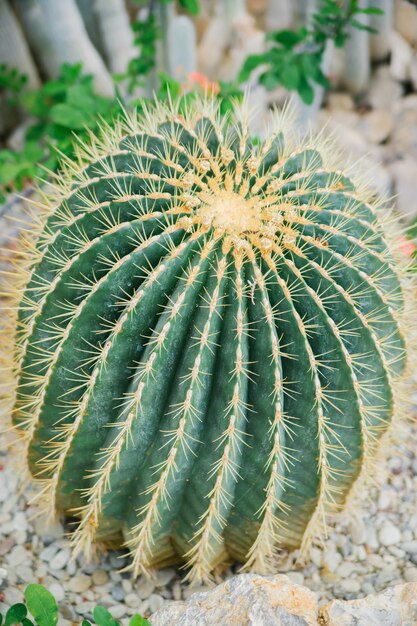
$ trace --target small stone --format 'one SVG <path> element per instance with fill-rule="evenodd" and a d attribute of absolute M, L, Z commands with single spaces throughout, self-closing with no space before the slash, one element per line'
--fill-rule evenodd
<path fill-rule="evenodd" d="M 303 573 L 296 571 L 291 571 L 286 574 L 290 580 L 294 583 L 298 585 L 303 585 L 304 583 L 304 577 Z"/>
<path fill-rule="evenodd" d="M 164 568 L 166 569 L 162 569 L 157 572 L 157 583 L 158 587 L 164 587 L 168 585 L 171 580 L 175 577 L 176 573 L 174 569 L 172 568 Z"/>
<path fill-rule="evenodd" d="M 59 608 L 60 612 L 64 618 L 69 620 L 71 622 L 77 622 L 78 624 L 78 617 L 73 606 L 69 604 L 67 604 L 61 603 L 60 607 Z"/>
<path fill-rule="evenodd" d="M 354 102 L 352 97 L 350 94 L 343 92 L 329 92 L 327 95 L 327 108 L 331 111 L 354 111 Z"/>
<path fill-rule="evenodd" d="M 417 540 L 413 540 L 409 541 L 403 542 L 400 545 L 403 550 L 407 553 L 416 554 L 417 552 Z"/>
<path fill-rule="evenodd" d="M 138 588 L 137 586 L 137 591 L 139 598 L 143 600 L 148 598 L 154 590 L 155 588 L 155 583 L 152 579 L 141 578 L 139 581 Z"/>
<path fill-rule="evenodd" d="M 58 603 L 63 601 L 65 597 L 65 592 L 62 586 L 58 583 L 53 583 L 48 586 L 49 591 L 50 591 L 57 601 Z"/>
<path fill-rule="evenodd" d="M 404 580 L 407 582 L 417 582 L 417 568 L 415 567 L 409 567 L 404 570 Z"/>
<path fill-rule="evenodd" d="M 15 572 L 18 578 L 22 581 L 28 583 L 32 583 L 33 581 L 33 572 L 31 568 L 23 564 L 16 567 Z"/>
<path fill-rule="evenodd" d="M 399 543 L 401 540 L 401 534 L 398 528 L 391 523 L 385 523 L 380 530 L 378 534 L 381 545 L 388 546 L 393 545 Z"/>
<path fill-rule="evenodd" d="M 16 568 L 17 566 L 28 562 L 29 558 L 29 554 L 25 548 L 20 545 L 16 545 L 10 552 L 6 557 L 9 565 L 12 568 Z"/>
<path fill-rule="evenodd" d="M 125 593 L 123 588 L 122 585 L 116 585 L 111 589 L 111 594 L 114 600 L 118 602 L 123 602 L 123 601 L 125 597 Z"/>
<path fill-rule="evenodd" d="M 164 604 L 164 599 L 159 595 L 155 594 L 151 594 L 149 598 L 150 611 L 153 613 L 160 609 Z"/>
<path fill-rule="evenodd" d="M 333 572 L 337 569 L 342 560 L 342 556 L 339 552 L 326 550 L 323 554 L 322 563 L 323 567 L 327 568 L 328 571 Z"/>
<path fill-rule="evenodd" d="M 390 36 L 391 44 L 391 51 L 390 70 L 392 77 L 399 81 L 405 82 L 410 78 L 410 67 L 413 55 L 413 51 L 409 43 L 397 32 L 393 31 Z"/>
<path fill-rule="evenodd" d="M 15 545 L 16 544 L 16 540 L 13 536 L 9 536 L 0 542 L 0 557 L 7 555 Z"/>
<path fill-rule="evenodd" d="M 88 576 L 80 574 L 70 579 L 68 586 L 69 590 L 75 593 L 81 593 L 87 590 L 91 585 L 91 578 Z"/>
<path fill-rule="evenodd" d="M 182 594 L 181 585 L 178 583 L 180 582 L 175 582 L 172 586 L 172 591 L 173 599 L 176 601 L 180 601 L 182 598 Z"/>
<path fill-rule="evenodd" d="M 399 101 L 403 92 L 403 86 L 390 75 L 390 70 L 388 66 L 383 65 L 376 70 L 370 82 L 370 85 L 368 93 L 368 100 L 371 106 L 375 109 L 391 109 L 394 104 Z"/>
<path fill-rule="evenodd" d="M 415 46 L 417 43 L 417 12 L 415 7 L 409 2 L 405 0 L 397 0 L 395 3 L 395 29 L 407 40 L 410 45 Z"/>
<path fill-rule="evenodd" d="M 133 593 L 128 593 L 125 597 L 124 601 L 127 607 L 136 608 L 140 607 L 141 601 L 137 594 Z"/>
<path fill-rule="evenodd" d="M 390 170 L 393 174 L 394 184 L 394 188 L 397 195 L 396 202 L 397 209 L 409 220 L 417 213 L 417 208 L 415 200 L 415 177 L 417 169 L 417 158 L 408 156 L 403 159 L 396 161 L 390 165 Z"/>
<path fill-rule="evenodd" d="M 39 558 L 44 561 L 49 562 L 54 557 L 58 550 L 57 546 L 53 544 L 51 544 L 44 548 L 39 555 Z"/>
<path fill-rule="evenodd" d="M 102 569 L 96 569 L 92 574 L 92 581 L 94 585 L 99 586 L 105 585 L 108 581 L 109 577 L 106 571 Z"/>
<path fill-rule="evenodd" d="M 351 594 L 355 594 L 359 592 L 361 587 L 359 580 L 358 580 L 354 578 L 346 578 L 348 579 L 344 579 L 340 582 L 340 586 L 344 593 Z"/>
<path fill-rule="evenodd" d="M 388 110 L 373 110 L 363 115 L 359 122 L 358 127 L 359 131 L 363 132 L 367 140 L 372 143 L 377 144 L 385 142 L 391 134 L 393 127 L 393 116 Z"/>
<path fill-rule="evenodd" d="M 366 527 L 363 521 L 359 517 L 354 517 L 351 521 L 349 525 L 350 533 L 352 540 L 355 544 L 360 545 L 365 543 L 367 535 L 366 531 Z"/>
<path fill-rule="evenodd" d="M 60 570 L 64 569 L 68 562 L 70 557 L 70 549 L 62 549 L 56 553 L 54 557 L 50 560 L 49 566 L 51 570 Z"/>
<path fill-rule="evenodd" d="M 121 604 L 117 604 L 109 607 L 108 610 L 112 616 L 116 619 L 119 619 L 126 615 L 126 608 L 125 606 Z"/>
<path fill-rule="evenodd" d="M 337 572 L 338 576 L 341 578 L 347 578 L 352 575 L 356 568 L 355 564 L 351 562 L 345 561 L 338 567 Z"/>

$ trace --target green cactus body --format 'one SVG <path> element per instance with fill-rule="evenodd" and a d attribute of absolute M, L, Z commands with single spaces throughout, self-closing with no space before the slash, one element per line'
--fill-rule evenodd
<path fill-rule="evenodd" d="M 72 164 L 49 201 L 36 240 L 27 252 L 17 323 L 15 356 L 17 377 L 13 421 L 25 437 L 29 470 L 41 482 L 48 511 L 70 513 L 80 519 L 72 538 L 75 552 L 91 553 L 97 545 L 127 545 L 135 573 L 176 562 L 186 562 L 192 580 L 204 580 L 221 564 L 234 559 L 259 572 L 272 571 L 282 550 L 307 547 L 322 530 L 328 515 L 342 508 L 359 483 L 370 476 L 382 439 L 393 418 L 396 384 L 404 370 L 406 350 L 401 326 L 407 301 L 403 277 L 371 198 L 334 163 L 329 146 L 320 139 L 297 145 L 281 123 L 262 146 L 251 140 L 243 116 L 220 117 L 215 104 L 199 102 L 183 117 L 170 108 L 150 108 L 144 122 L 127 121 L 104 142 L 93 144 L 76 165 Z"/>

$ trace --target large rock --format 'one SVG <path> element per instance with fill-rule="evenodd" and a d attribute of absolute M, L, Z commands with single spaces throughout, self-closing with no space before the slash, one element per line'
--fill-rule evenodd
<path fill-rule="evenodd" d="M 361 599 L 348 601 L 334 600 L 320 610 L 320 623 L 324 626 L 412 626 L 417 624 L 417 583 L 411 582 L 389 588 L 380 593 L 370 595 Z"/>
<path fill-rule="evenodd" d="M 264 577 L 256 575 L 241 574 L 206 592 L 195 593 L 185 602 L 176 602 L 156 612 L 150 619 L 152 626 L 213 626 L 217 625 L 228 626 L 317 626 L 317 600 L 315 594 L 306 588 L 291 582 L 289 578 L 283 575 Z"/>

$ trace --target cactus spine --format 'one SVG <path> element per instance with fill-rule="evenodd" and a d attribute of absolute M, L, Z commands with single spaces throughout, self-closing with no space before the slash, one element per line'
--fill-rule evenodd
<path fill-rule="evenodd" d="M 215 568 L 232 558 L 261 573 L 273 570 L 281 549 L 306 548 L 323 529 L 328 515 L 342 509 L 349 497 L 370 476 L 381 442 L 392 421 L 397 388 L 405 363 L 405 340 L 401 328 L 408 300 L 404 271 L 370 195 L 338 165 L 333 146 L 322 138 L 293 142 L 287 114 L 275 116 L 274 126 L 263 146 L 250 139 L 246 117 L 238 111 L 222 119 L 213 101 L 197 102 L 183 115 L 170 106 L 154 105 L 141 120 L 126 119 L 116 131 L 104 130 L 105 139 L 80 148 L 79 163 L 68 163 L 66 175 L 56 177 L 55 194 L 46 196 L 37 236 L 26 248 L 16 327 L 14 424 L 24 435 L 30 472 L 42 484 L 42 495 L 49 513 L 70 512 L 80 518 L 72 539 L 75 552 L 92 553 L 98 545 L 128 545 L 135 573 L 180 561 L 187 563 L 191 580 L 206 580 Z"/>

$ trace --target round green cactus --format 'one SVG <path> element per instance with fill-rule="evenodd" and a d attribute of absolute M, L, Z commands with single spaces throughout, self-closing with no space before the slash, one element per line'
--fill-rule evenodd
<path fill-rule="evenodd" d="M 127 120 L 80 150 L 79 163 L 70 163 L 43 200 L 44 215 L 20 264 L 23 284 L 17 315 L 14 424 L 24 435 L 30 472 L 40 482 L 48 511 L 71 514 L 80 520 L 72 538 L 75 552 L 91 553 L 98 546 L 128 545 L 135 573 L 177 562 L 187 563 L 191 580 L 207 580 L 214 568 L 233 559 L 260 573 L 272 570 L 281 551 L 307 546 L 322 530 L 328 515 L 342 509 L 363 480 L 367 480 L 393 416 L 396 387 L 403 371 L 406 351 L 402 326 L 407 303 L 403 266 L 369 193 L 339 167 L 332 146 L 321 138 L 294 142 L 284 117 L 277 115 L 265 144 L 251 139 L 245 117 L 236 111 L 222 118 L 213 102 L 197 102 L 182 116 L 171 107 L 151 106 L 142 120 Z"/>

